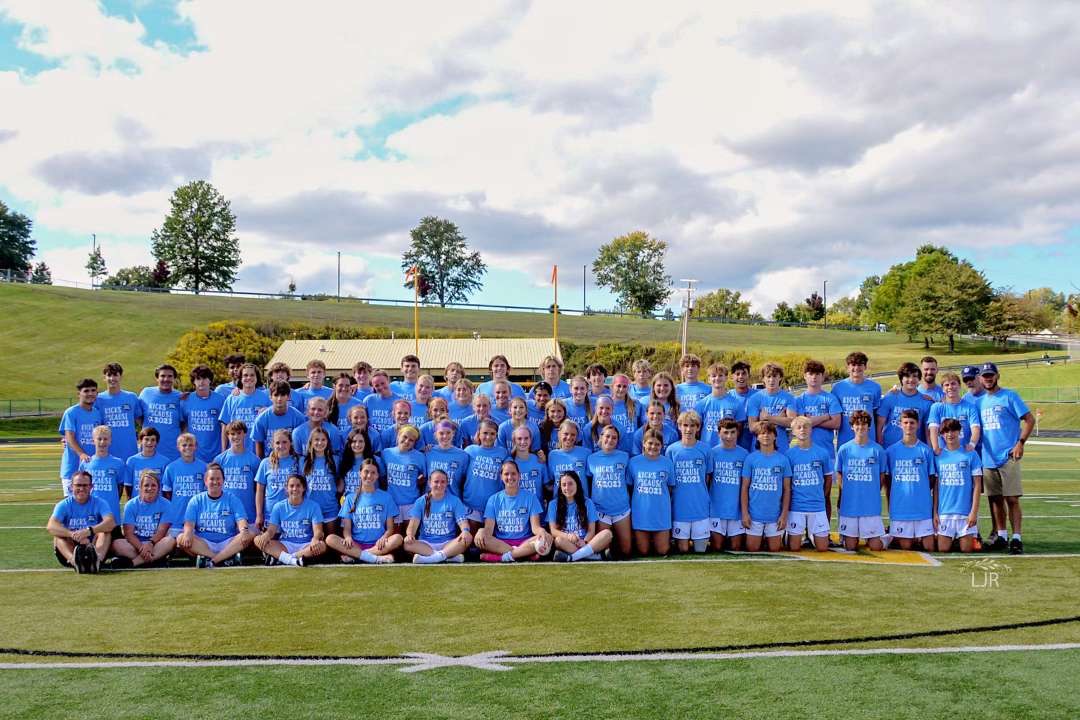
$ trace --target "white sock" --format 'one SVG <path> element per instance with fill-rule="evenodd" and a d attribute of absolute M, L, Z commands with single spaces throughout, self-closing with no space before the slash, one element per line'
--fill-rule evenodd
<path fill-rule="evenodd" d="M 445 554 L 441 551 L 437 551 L 428 556 L 416 555 L 416 562 L 420 564 L 434 564 L 444 562 L 446 558 Z"/>
<path fill-rule="evenodd" d="M 702 553 L 706 552 L 707 548 L 707 540 L 703 539 L 696 539 L 692 540 L 694 552 L 697 553 Z"/>
<path fill-rule="evenodd" d="M 366 563 L 373 564 L 378 563 L 378 558 L 368 550 L 362 550 L 360 554 L 360 560 Z"/>
<path fill-rule="evenodd" d="M 447 558 L 446 557 L 446 561 L 452 563 L 461 563 L 465 562 L 465 558 L 464 554 L 457 554 L 457 555 Z"/>
<path fill-rule="evenodd" d="M 278 558 L 279 562 L 286 565 L 297 565 L 296 557 L 287 551 L 283 551 Z"/>
<path fill-rule="evenodd" d="M 500 561 L 506 563 L 515 562 L 514 558 L 511 551 L 506 551 L 501 557 Z"/>
<path fill-rule="evenodd" d="M 574 552 L 570 557 L 570 561 L 578 561 L 584 559 L 595 553 L 593 549 L 588 543 Z"/>
<path fill-rule="evenodd" d="M 997 536 L 1003 539 L 1008 538 L 1008 534 L 1005 528 L 1001 528 L 996 531 Z"/>
<path fill-rule="evenodd" d="M 1019 533 L 1013 533 L 1012 535 L 1012 539 L 1017 540 L 1021 540 L 1021 534 Z"/>

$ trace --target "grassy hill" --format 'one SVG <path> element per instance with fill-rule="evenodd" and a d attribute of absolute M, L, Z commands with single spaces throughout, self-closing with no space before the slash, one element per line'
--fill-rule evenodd
<path fill-rule="evenodd" d="M 80 376 L 98 377 L 105 361 L 120 361 L 128 370 L 126 385 L 134 388 L 150 384 L 153 369 L 187 329 L 214 321 L 230 319 L 299 321 L 379 326 L 402 332 L 412 332 L 412 308 L 365 304 L 357 302 L 271 300 L 164 295 L 7 284 L 0 284 L 0 342 L 5 350 L 0 357 L 0 398 L 62 398 L 71 395 L 70 386 Z M 693 323 L 690 339 L 716 348 L 757 350 L 765 353 L 804 352 L 839 364 L 849 351 L 862 348 L 871 358 L 872 370 L 886 370 L 924 353 L 921 343 L 908 343 L 904 337 L 893 334 L 814 329 Z M 426 330 L 469 332 L 475 330 L 488 337 L 542 337 L 551 335 L 551 315 L 538 313 L 426 308 L 421 311 L 421 334 Z M 633 318 L 561 316 L 560 338 L 579 343 L 677 341 L 678 323 Z M 975 362 L 1003 354 L 990 346 L 959 343 L 957 354 L 949 356 L 944 346 L 931 348 L 944 364 Z M 1015 353 L 1016 357 L 1040 356 L 1041 352 Z"/>

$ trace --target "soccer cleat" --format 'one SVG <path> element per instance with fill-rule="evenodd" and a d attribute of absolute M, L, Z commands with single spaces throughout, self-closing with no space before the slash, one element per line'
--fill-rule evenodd
<path fill-rule="evenodd" d="M 493 563 L 497 563 L 501 562 L 501 556 L 495 553 L 489 553 L 485 552 L 480 554 L 480 560 L 483 562 Z"/>
<path fill-rule="evenodd" d="M 303 556 L 295 556 L 296 566 L 299 567 L 304 567 L 305 565 L 305 561 Z"/>
<path fill-rule="evenodd" d="M 562 550 L 556 550 L 553 557 L 553 562 L 570 562 L 570 555 Z"/>
<path fill-rule="evenodd" d="M 238 553 L 233 556 L 225 560 L 221 563 L 222 567 L 239 567 L 243 564 L 241 555 Z"/>
<path fill-rule="evenodd" d="M 115 556 L 106 561 L 105 566 L 106 570 L 115 571 L 129 569 L 133 567 L 133 564 L 131 560 L 127 558 L 119 556 Z"/>
<path fill-rule="evenodd" d="M 1022 541 L 1018 538 L 1013 538 L 1009 543 L 1009 553 L 1012 555 L 1022 555 L 1024 551 Z"/>
<path fill-rule="evenodd" d="M 986 552 L 1006 552 L 1009 548 L 1009 541 L 1004 537 L 999 535 L 995 537 L 993 541 L 984 546 Z"/>
<path fill-rule="evenodd" d="M 73 564 L 78 574 L 88 574 L 96 572 L 96 568 L 97 556 L 96 551 L 92 546 L 84 544 L 80 544 L 75 547 L 73 560 Z"/>
<path fill-rule="evenodd" d="M 271 555 L 267 553 L 263 553 L 263 565 L 269 567 L 278 564 L 275 558 Z"/>
<path fill-rule="evenodd" d="M 214 564 L 211 558 L 199 555 L 196 559 L 195 564 L 196 568 L 210 569 L 214 567 Z"/>

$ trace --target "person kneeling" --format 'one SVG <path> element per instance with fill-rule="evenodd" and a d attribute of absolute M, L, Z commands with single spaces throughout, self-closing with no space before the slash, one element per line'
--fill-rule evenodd
<path fill-rule="evenodd" d="M 538 559 L 551 549 L 551 537 L 541 526 L 540 519 L 541 507 L 538 499 L 530 492 L 520 490 L 520 472 L 514 460 L 505 460 L 501 467 L 501 477 L 505 489 L 489 497 L 484 514 L 485 524 L 477 533 L 475 540 L 476 547 L 482 552 L 480 559 L 489 562 L 513 562 L 520 559 Z"/>
<path fill-rule="evenodd" d="M 196 567 L 211 568 L 218 564 L 227 567 L 242 565 L 241 552 L 252 542 L 253 536 L 249 529 L 243 502 L 233 494 L 224 492 L 224 471 L 218 463 L 210 463 L 204 475 L 205 491 L 191 498 L 185 511 L 183 532 L 177 537 L 176 543 L 179 548 L 196 559 Z"/>
<path fill-rule="evenodd" d="M 54 552 L 62 565 L 73 568 L 79 573 L 96 573 L 108 553 L 111 541 L 111 532 L 115 526 L 115 518 L 106 500 L 92 495 L 92 476 L 87 470 L 77 470 L 71 477 L 71 495 L 57 503 L 47 525 L 47 530 L 53 537 Z"/>
<path fill-rule="evenodd" d="M 323 554 L 327 550 L 322 522 L 322 512 L 318 504 L 305 497 L 307 488 L 306 477 L 293 473 L 287 480 L 286 488 L 287 498 L 276 503 L 273 508 L 265 531 L 254 538 L 255 544 L 268 559 L 269 565 L 275 560 L 283 565 L 302 566 L 308 561 Z"/>
<path fill-rule="evenodd" d="M 379 468 L 374 458 L 363 459 L 359 472 L 360 485 L 352 496 L 345 498 L 338 516 L 342 519 L 341 534 L 327 535 L 326 544 L 341 555 L 342 562 L 350 563 L 357 559 L 370 564 L 394 562 L 393 553 L 402 545 L 402 538 L 395 530 L 398 519 L 398 507 L 389 492 L 378 488 Z"/>

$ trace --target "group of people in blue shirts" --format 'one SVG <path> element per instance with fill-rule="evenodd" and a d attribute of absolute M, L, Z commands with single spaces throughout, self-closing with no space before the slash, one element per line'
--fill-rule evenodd
<path fill-rule="evenodd" d="M 121 389 L 123 370 L 116 362 L 104 366 L 105 390 L 89 377 L 78 384 L 79 400 L 60 420 L 64 446 L 60 475 L 65 494 L 47 523 L 59 562 L 83 572 L 164 564 L 173 556 L 190 555 L 200 567 L 232 566 L 261 555 L 263 563 L 298 566 L 322 559 L 348 563 L 518 561 L 546 558 L 569 562 L 715 550 L 829 550 L 834 486 L 839 488 L 835 511 L 842 547 L 973 551 L 977 547 L 979 498 L 986 491 L 994 525 L 987 547 L 1022 553 L 1019 464 L 1033 419 L 1019 395 L 998 386 L 994 363 L 940 376 L 933 357 L 899 366 L 896 385 L 887 391 L 866 375 L 867 356 L 855 351 L 846 358 L 848 377 L 826 389 L 824 364 L 810 359 L 803 368 L 804 391 L 797 396 L 784 389 L 784 369 L 774 362 L 763 365 L 755 388 L 748 363 L 710 364 L 701 382 L 701 359 L 688 353 L 679 360 L 680 381 L 639 359 L 625 375 L 594 364 L 567 382 L 560 357 L 544 357 L 530 391 L 510 380 L 511 366 L 502 354 L 489 362 L 490 380 L 474 386 L 459 363 L 448 365 L 440 388 L 413 354 L 401 359 L 401 380 L 361 362 L 326 383 L 326 366 L 318 359 L 307 364 L 307 384 L 293 389 L 290 368 L 278 363 L 263 370 L 236 355 L 225 358 L 231 381 L 215 386 L 212 369 L 200 364 L 188 374 L 192 390 L 179 392 L 175 367 L 161 364 L 155 371 L 156 384 L 137 394 Z M 1013 539 L 1006 540 L 1006 518 L 1012 523 Z"/>

